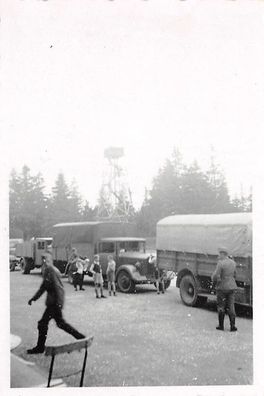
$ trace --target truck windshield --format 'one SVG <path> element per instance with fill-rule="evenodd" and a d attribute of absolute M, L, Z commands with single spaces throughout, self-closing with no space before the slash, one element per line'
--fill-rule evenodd
<path fill-rule="evenodd" d="M 119 243 L 119 249 L 120 253 L 125 252 L 140 252 L 144 253 L 145 251 L 145 242 L 137 241 L 124 241 Z"/>

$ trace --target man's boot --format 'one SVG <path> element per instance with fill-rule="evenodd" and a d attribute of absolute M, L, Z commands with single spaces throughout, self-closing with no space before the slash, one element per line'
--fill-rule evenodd
<path fill-rule="evenodd" d="M 47 336 L 45 332 L 39 331 L 38 341 L 36 347 L 32 348 L 33 349 L 28 349 L 27 352 L 29 354 L 39 354 L 44 352 L 46 339 Z"/>
<path fill-rule="evenodd" d="M 218 313 L 219 326 L 216 327 L 217 330 L 222 330 L 223 332 L 224 328 L 224 319 L 225 313 L 221 312 Z"/>
<path fill-rule="evenodd" d="M 230 317 L 230 330 L 231 332 L 235 332 L 237 331 L 237 327 L 235 325 L 235 317 Z"/>

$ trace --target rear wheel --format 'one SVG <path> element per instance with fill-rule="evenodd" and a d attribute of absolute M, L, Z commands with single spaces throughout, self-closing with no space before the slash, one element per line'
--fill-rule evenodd
<path fill-rule="evenodd" d="M 198 296 L 197 292 L 197 288 L 195 280 L 192 275 L 184 275 L 180 282 L 180 295 L 182 300 L 185 305 L 190 306 L 195 306 L 197 302 Z"/>
<path fill-rule="evenodd" d="M 30 259 L 24 258 L 23 259 L 21 263 L 21 269 L 23 274 L 29 274 L 31 269 L 31 264 L 29 260 Z"/>
<path fill-rule="evenodd" d="M 15 271 L 16 265 L 16 263 L 15 262 L 11 262 L 10 265 L 10 271 Z"/>
<path fill-rule="evenodd" d="M 135 284 L 131 277 L 127 271 L 122 270 L 118 273 L 117 280 L 117 284 L 118 288 L 121 292 L 128 293 L 132 293 L 135 289 Z"/>

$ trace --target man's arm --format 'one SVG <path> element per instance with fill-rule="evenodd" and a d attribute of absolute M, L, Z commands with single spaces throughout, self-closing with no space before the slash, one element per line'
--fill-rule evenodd
<path fill-rule="evenodd" d="M 33 301 L 35 301 L 40 298 L 42 294 L 46 291 L 46 286 L 45 281 L 44 279 L 39 289 L 35 294 L 28 302 L 29 305 L 31 305 Z"/>
<path fill-rule="evenodd" d="M 215 282 L 219 281 L 221 277 L 221 264 L 222 263 L 218 262 L 215 270 L 211 277 L 212 281 Z"/>

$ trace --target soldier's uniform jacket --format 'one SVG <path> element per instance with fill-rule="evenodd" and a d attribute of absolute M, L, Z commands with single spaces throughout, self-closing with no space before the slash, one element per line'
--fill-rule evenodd
<path fill-rule="evenodd" d="M 56 267 L 52 266 L 48 266 L 44 271 L 43 277 L 43 281 L 39 289 L 33 297 L 32 300 L 35 301 L 47 290 L 46 306 L 59 305 L 62 309 L 64 302 L 64 290 L 63 285 L 61 280 L 61 276 L 59 271 Z"/>
<path fill-rule="evenodd" d="M 236 263 L 231 259 L 227 257 L 227 258 L 218 261 L 216 268 L 216 269 L 212 275 L 212 280 L 217 283 L 216 284 L 216 290 L 219 290 L 228 291 L 237 289 L 236 280 L 235 282 L 236 274 Z"/>

